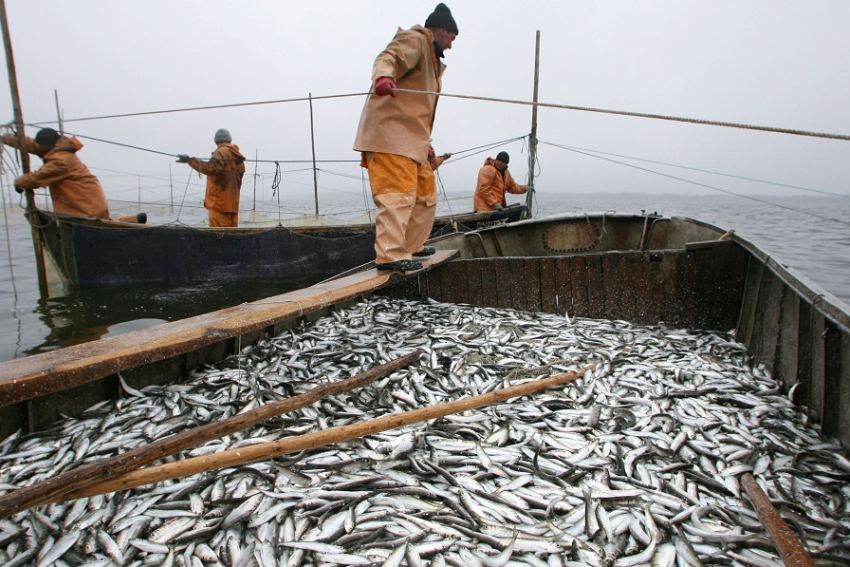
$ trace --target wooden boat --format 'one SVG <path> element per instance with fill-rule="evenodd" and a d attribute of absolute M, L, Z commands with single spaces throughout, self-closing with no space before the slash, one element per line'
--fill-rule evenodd
<path fill-rule="evenodd" d="M 312 226 L 279 226 L 268 228 L 199 228 L 181 225 L 157 225 L 133 224 L 74 217 L 36 209 L 37 226 L 46 251 L 47 281 L 70 286 L 125 285 L 143 283 L 174 283 L 286 277 L 318 281 L 363 264 L 374 258 L 374 225 L 362 224 Z M 473 213 L 436 218 L 434 234 L 442 234 L 519 220 L 527 208 L 523 205 L 515 205 L 505 210 L 488 213 Z"/>
<path fill-rule="evenodd" d="M 596 215 L 527 220 L 486 229 L 437 237 L 431 241 L 439 250 L 420 271 L 404 275 L 362 268 L 321 284 L 244 305 L 0 364 L 0 435 L 5 436 L 21 427 L 31 430 L 42 428 L 62 415 L 75 415 L 100 400 L 119 396 L 118 373 L 133 386 L 179 380 L 195 367 L 220 360 L 263 337 L 275 335 L 305 320 L 315 320 L 370 294 L 565 314 L 582 317 L 630 320 L 635 323 L 729 331 L 747 348 L 756 364 L 763 364 L 808 412 L 812 422 L 850 448 L 850 307 L 746 241 L 713 226 L 686 218 L 666 218 L 654 215 Z"/>

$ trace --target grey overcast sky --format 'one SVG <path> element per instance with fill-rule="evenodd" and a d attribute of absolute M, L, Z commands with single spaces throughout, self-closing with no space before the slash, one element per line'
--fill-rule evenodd
<path fill-rule="evenodd" d="M 153 150 L 148 152 L 86 139 L 81 157 L 101 179 L 110 199 L 136 200 L 140 184 L 146 201 L 168 193 L 169 167 L 177 189 L 189 184 L 189 168 L 160 153 L 210 156 L 215 129 L 227 127 L 246 156 L 263 160 L 309 160 L 311 153 L 309 105 L 301 102 L 85 121 L 73 119 L 128 113 L 366 92 L 373 61 L 399 28 L 422 24 L 437 2 L 377 0 L 250 1 L 194 0 L 6 0 L 25 122 L 56 126 L 56 90 L 67 132 Z M 535 34 L 541 32 L 539 101 L 547 103 L 850 135 L 850 3 L 845 0 L 567 0 L 553 1 L 456 0 L 447 2 L 461 31 L 446 59 L 443 93 L 525 101 L 532 101 Z M 850 142 L 567 110 L 541 108 L 538 192 L 597 192 L 712 193 L 710 189 L 622 165 L 627 164 L 754 196 L 802 193 L 783 187 L 706 174 L 703 170 L 850 195 Z M 436 152 L 459 152 L 528 134 L 532 120 L 530 106 L 442 97 L 432 138 Z M 359 157 L 351 148 L 364 99 L 358 96 L 314 101 L 315 149 L 319 160 L 353 160 Z M 362 192 L 360 168 L 354 163 L 322 163 L 320 198 L 333 199 L 334 194 Z M 472 193 L 477 169 L 493 150 L 448 162 L 440 171 L 443 184 L 451 194 Z M 312 174 L 290 172 L 306 166 L 282 162 L 284 194 L 312 195 Z M 527 147 L 520 140 L 506 146 L 517 182 L 526 179 Z M 0 121 L 13 121 L 9 90 L 0 88 Z M 267 192 L 275 165 L 260 162 L 261 184 Z M 194 193 L 203 191 L 197 175 L 191 180 Z"/>

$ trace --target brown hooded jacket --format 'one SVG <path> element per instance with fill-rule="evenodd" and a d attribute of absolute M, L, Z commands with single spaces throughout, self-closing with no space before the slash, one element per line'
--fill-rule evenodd
<path fill-rule="evenodd" d="M 240 192 L 245 171 L 245 157 L 236 145 L 229 142 L 223 142 L 218 144 L 209 161 L 205 161 L 194 158 L 189 158 L 188 165 L 200 173 L 208 176 L 204 205 L 209 210 L 231 213 L 237 213 L 239 209 Z"/>
<path fill-rule="evenodd" d="M 493 205 L 499 203 L 502 207 L 506 207 L 505 192 L 516 194 L 526 193 L 526 186 L 516 184 L 508 170 L 504 170 L 504 175 L 496 169 L 494 159 L 488 157 L 479 172 L 474 198 L 474 210 L 477 212 L 493 210 Z"/>
<path fill-rule="evenodd" d="M 409 93 L 397 93 L 397 97 L 370 94 L 367 98 L 361 117 L 354 145 L 355 151 L 386 153 L 408 157 L 423 165 L 427 165 L 430 142 L 438 96 Z M 398 89 L 434 92 L 441 92 L 441 77 L 446 67 L 439 59 L 434 50 L 432 32 L 421 26 L 415 26 L 408 30 L 399 29 L 390 44 L 377 57 L 374 63 L 372 75 L 372 85 L 381 77 L 392 77 Z"/>
<path fill-rule="evenodd" d="M 91 218 L 110 218 L 106 197 L 98 180 L 81 161 L 77 155 L 77 151 L 82 148 L 82 144 L 75 138 L 69 138 L 63 135 L 56 142 L 47 152 L 32 138 L 26 137 L 27 151 L 44 159 L 44 165 L 37 170 L 18 177 L 14 182 L 16 186 L 26 189 L 49 187 L 55 213 Z M 13 134 L 4 134 L 1 139 L 7 146 L 18 147 L 17 137 Z"/>

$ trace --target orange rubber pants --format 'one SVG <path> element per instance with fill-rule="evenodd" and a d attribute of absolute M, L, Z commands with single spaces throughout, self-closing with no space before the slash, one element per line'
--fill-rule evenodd
<path fill-rule="evenodd" d="M 407 157 L 384 153 L 364 152 L 362 162 L 368 170 L 373 199 L 377 207 L 375 252 L 377 263 L 385 263 L 412 258 L 412 254 L 421 250 L 433 227 L 437 202 L 436 184 L 432 167 L 428 164 L 423 165 Z"/>
<path fill-rule="evenodd" d="M 208 210 L 209 216 L 209 227 L 238 227 L 238 213 L 232 213 L 217 211 L 210 209 Z"/>

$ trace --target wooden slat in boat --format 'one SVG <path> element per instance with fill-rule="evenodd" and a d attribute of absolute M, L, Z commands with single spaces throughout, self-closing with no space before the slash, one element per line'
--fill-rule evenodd
<path fill-rule="evenodd" d="M 499 286 L 500 275 L 497 270 L 497 263 L 495 259 L 493 260 L 483 260 L 478 262 L 478 266 L 470 266 L 475 271 L 480 271 L 480 278 L 482 282 L 482 292 L 480 296 L 469 298 L 470 303 L 475 305 L 490 306 L 498 306 L 497 294 Z M 478 303 L 471 303 L 474 301 L 478 301 Z"/>
<path fill-rule="evenodd" d="M 526 277 L 525 286 L 518 292 L 525 298 L 525 304 L 523 309 L 534 312 L 540 312 L 542 309 L 542 296 L 546 293 L 541 283 L 542 259 L 538 258 L 527 258 L 523 260 Z"/>
<path fill-rule="evenodd" d="M 838 367 L 835 372 L 838 379 L 838 394 L 836 397 L 838 408 L 838 416 L 836 420 L 835 426 L 838 431 L 844 432 L 843 439 L 846 442 L 850 437 L 850 406 L 850 379 L 847 378 L 850 373 L 850 336 L 846 333 L 835 332 L 836 339 L 839 344 L 838 348 L 840 353 L 837 362 Z"/>
<path fill-rule="evenodd" d="M 828 393 L 826 389 L 827 385 L 826 362 L 826 343 L 820 338 L 825 336 L 827 325 L 824 315 L 812 309 L 810 334 L 811 340 L 811 366 L 808 386 L 811 394 L 809 402 L 809 414 L 815 421 L 819 422 L 823 420 L 823 410 Z"/>
<path fill-rule="evenodd" d="M 801 306 L 800 298 L 796 294 L 790 293 L 784 293 L 780 307 L 779 338 L 777 348 L 776 364 L 777 374 L 782 377 L 784 389 L 789 389 L 799 381 L 798 362 L 801 353 L 799 348 L 801 327 L 799 318 Z"/>
<path fill-rule="evenodd" d="M 848 358 L 847 352 L 850 348 L 847 335 L 842 333 L 833 323 L 829 322 L 825 325 L 823 337 L 824 341 L 824 349 L 827 354 L 825 362 L 825 379 L 824 390 L 830 394 L 824 398 L 822 425 L 824 431 L 839 432 L 846 437 L 850 436 L 847 431 L 848 417 L 848 402 L 850 402 L 850 381 L 842 379 L 842 369 L 846 372 L 848 368 L 847 364 Z"/>

